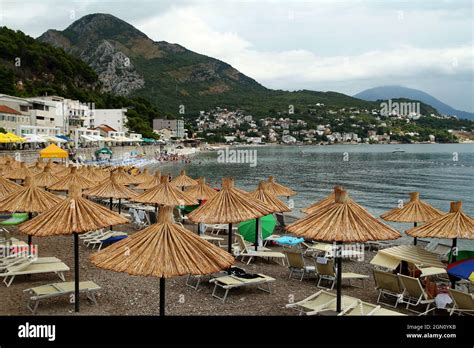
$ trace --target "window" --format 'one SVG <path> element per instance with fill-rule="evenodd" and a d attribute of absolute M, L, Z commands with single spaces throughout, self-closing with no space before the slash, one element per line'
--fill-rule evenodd
<path fill-rule="evenodd" d="M 27 105 L 20 105 L 20 111 L 24 112 L 28 112 L 29 109 Z"/>

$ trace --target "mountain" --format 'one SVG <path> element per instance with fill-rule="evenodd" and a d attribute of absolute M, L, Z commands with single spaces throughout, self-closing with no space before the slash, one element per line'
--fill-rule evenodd
<path fill-rule="evenodd" d="M 369 101 L 385 100 L 399 98 L 405 98 L 420 101 L 433 107 L 441 114 L 446 115 L 455 115 L 459 118 L 474 120 L 474 113 L 457 110 L 426 93 L 420 90 L 408 88 L 400 86 L 382 86 L 365 90 L 353 96 L 357 98 Z"/>
<path fill-rule="evenodd" d="M 39 37 L 39 41 L 58 47 L 88 63 L 97 73 L 105 91 L 119 95 L 144 97 L 153 102 L 160 111 L 175 116 L 183 105 L 185 113 L 194 113 L 216 107 L 243 108 L 253 113 L 258 117 L 272 112 L 288 110 L 289 105 L 304 107 L 318 102 L 336 106 L 361 106 L 372 107 L 374 103 L 369 103 L 340 93 L 304 91 L 292 92 L 269 90 L 251 78 L 243 74 L 225 62 L 191 51 L 179 45 L 161 41 L 154 41 L 131 25 L 109 14 L 91 14 L 83 17 L 73 23 L 63 31 L 49 30 Z"/>

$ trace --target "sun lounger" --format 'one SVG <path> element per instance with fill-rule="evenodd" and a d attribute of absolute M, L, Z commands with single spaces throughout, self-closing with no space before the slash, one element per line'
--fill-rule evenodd
<path fill-rule="evenodd" d="M 301 273 L 300 282 L 304 279 L 305 274 L 315 274 L 316 269 L 315 265 L 306 265 L 306 263 L 303 254 L 300 252 L 286 250 L 284 253 L 286 256 L 290 272 L 289 275 L 290 280 L 294 272 L 295 273 Z"/>
<path fill-rule="evenodd" d="M 242 262 L 244 262 L 245 258 L 248 258 L 247 265 L 255 258 L 273 259 L 282 260 L 282 264 L 284 265 L 284 261 L 286 258 L 284 254 L 280 252 L 275 252 L 263 250 L 255 251 L 250 248 L 245 242 L 241 235 L 236 235 L 236 239 L 238 243 L 240 249 L 238 254 L 241 258 Z"/>
<path fill-rule="evenodd" d="M 382 308 L 380 305 L 375 305 L 361 300 L 357 300 L 341 311 L 337 316 L 404 316 L 406 315 L 392 310 Z"/>
<path fill-rule="evenodd" d="M 128 234 L 124 232 L 112 231 L 108 231 L 110 232 L 107 232 L 103 235 L 99 237 L 87 240 L 85 243 L 88 247 L 92 246 L 93 250 L 97 245 L 98 247 L 99 252 L 100 251 L 104 243 L 108 243 L 106 242 L 111 241 L 115 238 L 120 237 L 122 237 L 118 239 L 124 239 L 122 238 L 128 236 Z"/>
<path fill-rule="evenodd" d="M 271 277 L 262 274 L 258 274 L 258 277 L 249 279 L 245 278 L 241 278 L 233 275 L 228 275 L 211 279 L 209 282 L 215 284 L 212 296 L 217 298 L 225 302 L 229 292 L 231 289 L 244 287 L 253 285 L 257 285 L 258 289 L 266 292 L 271 293 L 269 282 L 270 283 L 276 280 Z M 220 288 L 224 290 L 224 296 L 218 296 L 218 289 Z M 263 286 L 266 285 L 266 287 Z"/>
<path fill-rule="evenodd" d="M 430 299 L 428 295 L 423 288 L 419 278 L 416 278 L 399 274 L 398 273 L 398 277 L 402 286 L 404 290 L 403 295 L 399 302 L 407 304 L 406 308 L 415 312 L 422 313 L 410 308 L 410 306 L 415 307 L 419 305 L 427 305 L 426 310 L 427 312 L 429 309 L 431 304 L 434 303 L 434 299 Z"/>
<path fill-rule="evenodd" d="M 336 314 L 337 305 L 337 301 L 336 294 L 323 290 L 321 290 L 316 293 L 300 301 L 293 303 L 287 304 L 286 307 L 294 309 L 298 311 L 300 315 L 313 315 L 320 314 L 324 312 L 330 312 Z M 341 308 L 346 308 L 357 301 L 359 299 L 344 295 L 341 298 Z"/>
<path fill-rule="evenodd" d="M 52 263 L 56 263 L 61 262 L 61 260 L 55 257 L 39 257 L 35 258 L 31 257 L 27 257 L 21 256 L 23 257 L 13 257 L 3 258 L 0 262 L 0 270 L 3 270 L 7 268 L 12 266 L 17 265 L 24 263 L 30 263 L 32 262 L 37 264 Z"/>
<path fill-rule="evenodd" d="M 377 303 L 381 303 L 395 308 L 397 307 L 399 298 L 401 298 L 404 290 L 400 283 L 398 276 L 392 273 L 387 272 L 379 270 L 374 270 L 374 277 L 376 288 L 379 292 L 379 295 L 377 299 Z M 386 302 L 382 302 L 381 298 L 386 296 L 393 297 L 395 298 L 395 305 Z"/>
<path fill-rule="evenodd" d="M 456 313 L 460 314 L 474 315 L 474 297 L 472 294 L 453 289 L 449 289 L 449 293 L 454 302 L 454 305 L 450 311 L 450 315 Z"/>
<path fill-rule="evenodd" d="M 40 301 L 45 299 L 74 294 L 75 290 L 75 282 L 64 282 L 62 283 L 56 283 L 44 285 L 32 288 L 26 289 L 23 291 L 29 293 L 30 296 L 27 304 L 27 308 L 34 314 L 36 313 Z M 95 296 L 95 292 L 101 289 L 101 287 L 95 283 L 91 281 L 83 281 L 79 283 L 79 291 L 86 293 L 87 297 L 92 303 L 97 304 Z"/>
<path fill-rule="evenodd" d="M 334 266 L 334 260 L 327 260 L 326 264 L 316 261 L 316 271 L 319 278 L 318 280 L 317 287 L 324 288 L 332 290 L 336 282 L 336 274 Z M 354 280 L 360 280 L 362 283 L 361 288 L 365 287 L 364 286 L 364 281 L 369 278 L 369 276 L 356 273 L 348 272 L 343 272 L 341 276 L 342 280 L 348 280 L 351 286 L 356 286 L 351 282 Z M 331 286 L 329 287 L 324 287 L 320 285 L 323 280 L 330 282 Z"/>
<path fill-rule="evenodd" d="M 50 273 L 56 273 L 62 281 L 66 281 L 65 280 L 63 272 L 69 271 L 69 267 L 65 264 L 61 262 L 43 263 L 26 262 L 18 265 L 11 266 L 6 268 L 4 272 L 0 273 L 0 277 L 4 277 L 3 282 L 8 288 L 12 283 L 16 276 L 23 275 L 28 275 Z"/>

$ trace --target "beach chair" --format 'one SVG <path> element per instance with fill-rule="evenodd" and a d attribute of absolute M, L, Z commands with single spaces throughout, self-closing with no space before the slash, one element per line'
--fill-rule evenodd
<path fill-rule="evenodd" d="M 49 284 L 27 289 L 23 290 L 30 295 L 27 304 L 27 308 L 35 315 L 40 302 L 45 299 L 52 298 L 74 294 L 75 292 L 75 282 L 64 282 L 62 283 L 57 283 Z M 91 281 L 81 281 L 79 284 L 79 292 L 81 293 L 85 292 L 88 298 L 93 304 L 97 304 L 95 296 L 95 292 L 101 289 L 101 287 L 95 283 Z"/>
<path fill-rule="evenodd" d="M 18 257 L 13 257 L 3 258 L 0 262 L 0 270 L 3 270 L 9 267 L 22 264 L 25 263 L 30 263 L 32 262 L 37 264 L 62 262 L 61 260 L 55 257 L 36 257 L 36 258 L 32 256 L 22 256 Z"/>
<path fill-rule="evenodd" d="M 287 304 L 285 308 L 291 308 L 299 312 L 299 315 L 313 315 L 320 314 L 325 312 L 336 313 L 337 305 L 337 299 L 336 294 L 323 290 L 321 290 L 316 293 L 300 301 L 293 303 Z M 346 308 L 357 301 L 359 299 L 343 295 L 341 298 L 341 307 L 342 309 Z"/>
<path fill-rule="evenodd" d="M 68 266 L 62 262 L 40 263 L 36 263 L 31 261 L 29 262 L 21 263 L 21 264 L 8 267 L 4 271 L 0 273 L 0 277 L 4 277 L 3 282 L 8 288 L 12 283 L 16 276 L 23 275 L 28 275 L 49 273 L 53 273 L 57 274 L 62 281 L 66 281 L 63 272 L 70 270 Z"/>
<path fill-rule="evenodd" d="M 87 240 L 87 246 L 90 247 L 91 245 L 93 250 L 97 245 L 98 247 L 98 251 L 100 251 L 103 245 L 109 241 L 113 238 L 120 237 L 124 237 L 128 236 L 128 234 L 124 232 L 112 231 L 108 231 L 103 235 L 99 237 Z"/>
<path fill-rule="evenodd" d="M 341 311 L 337 316 L 404 316 L 406 315 L 395 311 L 382 308 L 380 305 L 375 305 L 358 299 L 358 300 L 348 306 Z"/>
<path fill-rule="evenodd" d="M 212 296 L 217 298 L 225 302 L 227 298 L 229 291 L 233 289 L 256 285 L 259 290 L 266 292 L 271 293 L 270 283 L 276 280 L 271 277 L 267 276 L 263 274 L 257 274 L 258 277 L 254 278 L 242 278 L 232 275 L 228 275 L 211 279 L 209 282 L 214 284 L 214 288 Z M 223 289 L 224 291 L 223 297 L 218 295 L 218 289 Z"/>
<path fill-rule="evenodd" d="M 244 262 L 245 258 L 248 258 L 247 265 L 255 258 L 273 259 L 282 260 L 282 264 L 284 265 L 284 260 L 286 259 L 285 254 L 280 252 L 264 251 L 256 251 L 249 248 L 242 236 L 237 234 L 236 237 L 239 247 L 239 252 L 238 256 L 241 257 L 242 262 Z"/>
<path fill-rule="evenodd" d="M 379 292 L 377 303 L 381 303 L 391 307 L 396 308 L 399 302 L 398 303 L 399 298 L 403 295 L 404 290 L 400 283 L 398 276 L 392 273 L 379 270 L 373 270 L 376 288 Z M 382 302 L 381 298 L 387 296 L 396 298 L 394 305 L 386 302 Z"/>
<path fill-rule="evenodd" d="M 316 262 L 316 271 L 319 278 L 318 280 L 317 287 L 324 288 L 332 290 L 336 282 L 336 274 L 334 266 L 334 261 L 326 259 L 326 263 L 319 262 L 319 257 Z M 364 281 L 369 278 L 369 276 L 356 273 L 348 272 L 342 272 L 341 277 L 343 281 L 348 280 L 350 286 L 356 286 L 351 282 L 354 280 L 361 280 L 362 285 L 357 287 L 363 288 L 365 284 Z M 321 281 L 326 281 L 330 283 L 330 287 L 325 287 L 321 286 Z"/>
<path fill-rule="evenodd" d="M 460 315 L 465 314 L 470 315 L 474 315 L 474 297 L 472 294 L 449 288 L 449 293 L 454 302 L 454 306 L 450 309 L 450 315 L 457 313 Z"/>
<path fill-rule="evenodd" d="M 399 280 L 404 290 L 399 302 L 408 304 L 406 306 L 407 309 L 418 313 L 423 313 L 410 307 L 410 306 L 415 307 L 421 305 L 427 305 L 425 310 L 428 311 L 432 303 L 434 303 L 434 299 L 430 299 L 428 295 L 423 288 L 419 278 L 416 278 L 400 274 L 398 275 Z"/>
<path fill-rule="evenodd" d="M 289 270 L 289 279 L 291 279 L 293 273 L 301 273 L 300 280 L 301 282 L 306 274 L 315 274 L 316 267 L 313 265 L 306 265 L 303 254 L 300 252 L 285 250 L 284 253 L 287 259 Z"/>

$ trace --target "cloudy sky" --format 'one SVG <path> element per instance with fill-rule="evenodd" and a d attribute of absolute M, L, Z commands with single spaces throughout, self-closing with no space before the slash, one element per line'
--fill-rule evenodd
<path fill-rule="evenodd" d="M 62 30 L 75 20 L 86 14 L 100 12 L 112 14 L 130 23 L 157 41 L 162 40 L 180 44 L 191 50 L 223 60 L 268 87 L 289 90 L 307 89 L 327 91 L 332 90 L 352 95 L 367 88 L 383 85 L 400 85 L 423 90 L 458 109 L 474 112 L 474 20 L 472 0 L 407 0 L 401 1 L 365 0 L 307 1 L 291 0 L 147 0 L 121 1 L 101 0 L 68 1 L 46 0 L 0 0 L 0 24 L 36 37 L 48 29 Z"/>

